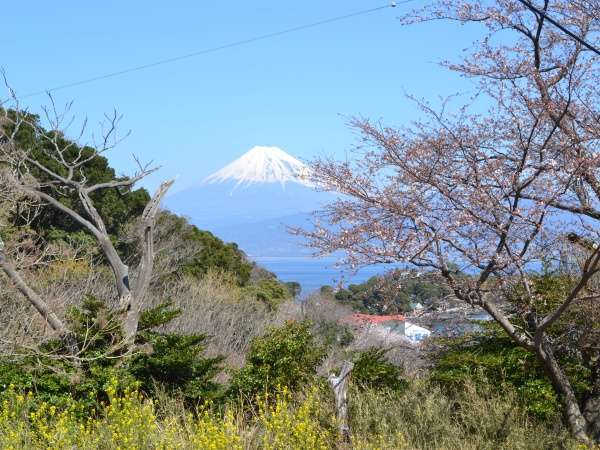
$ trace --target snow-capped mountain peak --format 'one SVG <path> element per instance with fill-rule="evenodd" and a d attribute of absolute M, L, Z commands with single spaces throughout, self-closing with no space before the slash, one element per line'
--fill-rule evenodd
<path fill-rule="evenodd" d="M 219 183 L 229 181 L 235 181 L 237 185 L 259 183 L 279 183 L 284 184 L 289 181 L 310 186 L 308 179 L 308 167 L 303 163 L 277 147 L 256 146 L 242 156 L 206 178 L 203 182 L 210 183 Z"/>

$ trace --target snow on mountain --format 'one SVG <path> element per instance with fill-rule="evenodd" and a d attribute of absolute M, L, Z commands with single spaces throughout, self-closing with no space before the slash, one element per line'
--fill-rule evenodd
<path fill-rule="evenodd" d="M 225 240 L 237 242 L 242 249 L 253 255 L 260 256 L 291 256 L 306 253 L 298 239 L 288 234 L 285 225 L 296 225 L 299 217 L 304 222 L 309 212 L 320 209 L 332 199 L 332 194 L 317 192 L 307 179 L 309 171 L 306 165 L 277 147 L 263 147 L 257 146 L 221 169 L 211 175 L 195 186 L 174 194 L 165 199 L 166 207 L 176 213 L 186 216 L 198 227 L 214 232 Z"/>
<path fill-rule="evenodd" d="M 287 182 L 295 182 L 309 186 L 310 184 L 307 179 L 309 170 L 306 165 L 277 147 L 256 146 L 242 156 L 205 179 L 205 182 L 210 184 L 231 181 L 236 181 L 236 186 L 257 183 L 273 183 L 277 182 L 283 184 Z"/>

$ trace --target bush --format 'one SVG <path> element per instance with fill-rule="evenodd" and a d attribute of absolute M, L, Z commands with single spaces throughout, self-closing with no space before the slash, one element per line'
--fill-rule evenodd
<path fill-rule="evenodd" d="M 197 249 L 180 262 L 180 271 L 172 271 L 190 275 L 198 279 L 202 277 L 212 270 L 217 270 L 231 273 L 240 287 L 248 284 L 253 266 L 235 243 L 226 243 L 208 231 L 200 230 L 185 219 L 169 212 L 163 210 L 158 217 L 157 232 L 157 240 L 168 237 L 179 236 L 178 244 L 188 249 Z M 172 251 L 178 251 L 175 247 Z"/>
<path fill-rule="evenodd" d="M 315 377 L 317 365 L 325 358 L 325 352 L 323 348 L 317 345 L 311 333 L 312 324 L 306 320 L 299 322 L 287 322 L 279 328 L 272 328 L 263 336 L 255 338 L 252 343 L 247 358 L 246 366 L 236 373 L 233 378 L 229 392 L 234 395 L 244 394 L 252 397 L 258 393 L 286 386 L 294 390 L 304 385 Z"/>
<path fill-rule="evenodd" d="M 286 299 L 290 298 L 290 291 L 287 286 L 279 281 L 275 278 L 266 278 L 264 279 L 260 279 L 245 287 L 244 292 L 247 295 L 253 297 L 274 309 Z"/>
<path fill-rule="evenodd" d="M 493 324 L 485 324 L 486 330 L 482 333 L 457 338 L 441 340 L 438 342 L 444 345 L 444 349 L 435 357 L 435 365 L 431 374 L 431 380 L 449 389 L 460 389 L 466 381 L 474 382 L 478 386 L 494 386 L 499 390 L 514 388 L 518 393 L 521 402 L 526 411 L 546 421 L 560 414 L 561 408 L 559 400 L 544 372 L 532 353 L 520 347 Z"/>
<path fill-rule="evenodd" d="M 134 357 L 126 367 L 139 383 L 142 391 L 153 395 L 156 386 L 171 394 L 179 394 L 190 404 L 197 404 L 201 401 L 208 400 L 214 400 L 221 396 L 222 392 L 221 386 L 213 381 L 214 376 L 218 374 L 223 357 L 206 358 L 202 356 L 205 346 L 206 336 L 202 334 L 183 335 L 172 333 L 161 333 L 153 331 L 154 327 L 163 325 L 180 313 L 169 309 L 170 304 L 164 304 L 143 313 L 139 324 L 142 330 L 138 335 L 138 340 L 141 344 L 150 346 L 151 350 L 148 354 L 142 353 Z"/>
<path fill-rule="evenodd" d="M 168 392 L 181 394 L 189 404 L 218 397 L 222 389 L 211 380 L 220 369 L 221 358 L 204 358 L 202 354 L 205 335 L 183 335 L 157 332 L 155 328 L 168 322 L 180 312 L 169 309 L 167 303 L 142 314 L 139 333 L 136 339 L 138 350 L 133 356 L 124 355 L 119 324 L 102 302 L 92 298 L 86 298 L 81 308 L 72 308 L 68 315 L 70 328 L 76 336 L 81 352 L 76 365 L 70 359 L 59 356 L 64 353 L 62 341 L 53 340 L 43 345 L 39 354 L 12 360 L 4 359 L 0 361 L 0 386 L 14 386 L 19 390 L 36 392 L 36 399 L 57 406 L 66 405 L 70 399 L 75 399 L 88 410 L 98 408 L 100 402 L 108 400 L 107 387 L 111 378 L 118 378 L 123 389 L 141 388 L 146 395 L 153 395 L 156 386 Z"/>
<path fill-rule="evenodd" d="M 509 387 L 501 392 L 487 387 L 476 388 L 467 381 L 459 391 L 447 392 L 423 379 L 409 383 L 405 389 L 396 395 L 376 390 L 351 388 L 349 395 L 349 413 L 354 449 L 458 449 L 463 450 L 496 449 L 575 449 L 574 443 L 569 440 L 567 430 L 559 424 L 549 424 L 534 420 L 523 410 L 518 401 L 518 393 Z"/>
<path fill-rule="evenodd" d="M 379 348 L 371 348 L 365 351 L 359 352 L 355 355 L 354 362 L 354 366 L 351 376 L 354 383 L 363 388 L 381 389 L 395 391 L 402 391 L 409 383 L 402 378 L 403 373 L 401 369 L 385 359 L 386 350 Z"/>
<path fill-rule="evenodd" d="M 209 269 L 220 269 L 230 272 L 235 275 L 236 279 L 240 285 L 244 285 L 249 281 L 252 268 L 252 264 L 248 262 L 244 254 L 240 251 L 235 243 L 225 243 L 211 233 L 207 231 L 200 230 L 193 226 L 189 232 L 187 239 L 201 244 L 202 250 L 188 263 L 183 268 L 184 272 L 197 276 L 204 275 Z"/>
<path fill-rule="evenodd" d="M 75 399 L 87 410 L 91 410 L 107 399 L 106 389 L 110 378 L 118 378 L 124 388 L 135 387 L 135 380 L 122 365 L 117 364 L 120 355 L 119 350 L 113 349 L 120 340 L 119 328 L 102 302 L 88 296 L 82 303 L 82 308 L 72 308 L 68 311 L 66 319 L 78 342 L 81 351 L 78 355 L 79 361 L 74 361 L 63 355 L 69 354 L 64 349 L 62 341 L 54 339 L 46 342 L 30 355 L 13 358 L 5 356 L 0 359 L 0 387 L 14 386 L 18 390 L 36 393 L 36 400 L 48 403 L 58 407 L 64 406 L 71 399 Z"/>

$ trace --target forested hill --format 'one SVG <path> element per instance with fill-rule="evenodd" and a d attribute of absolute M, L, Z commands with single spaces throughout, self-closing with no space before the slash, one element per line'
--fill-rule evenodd
<path fill-rule="evenodd" d="M 198 278 L 211 271 L 220 271 L 231 275 L 239 286 L 268 302 L 279 302 L 290 295 L 290 288 L 279 282 L 273 274 L 254 265 L 238 247 L 235 243 L 226 243 L 207 230 L 200 230 L 185 219 L 167 211 L 162 211 L 157 218 L 156 243 L 168 241 L 179 250 L 175 264 L 168 269 L 171 277 L 185 274 Z M 68 161 L 78 160 L 83 162 L 72 175 L 75 181 L 86 181 L 87 185 L 123 180 L 111 166 L 108 159 L 91 147 L 83 147 L 61 134 L 44 129 L 37 115 L 28 114 L 15 133 L 15 141 L 19 148 L 26 149 L 31 160 L 27 163 L 27 172 L 39 182 L 39 189 L 57 198 L 61 202 L 85 218 L 88 216 L 83 208 L 75 190 L 57 186 L 49 171 L 64 178 L 70 175 L 55 151 L 55 145 L 62 149 L 62 156 Z M 0 232 L 4 241 L 15 244 L 26 239 L 36 248 L 30 250 L 42 254 L 46 248 L 63 245 L 76 246 L 79 253 L 94 255 L 96 263 L 102 263 L 102 257 L 97 253 L 95 240 L 79 223 L 63 212 L 44 202 L 24 201 L 11 212 Z M 90 195 L 96 209 L 104 221 L 108 232 L 123 260 L 135 266 L 139 257 L 136 240 L 132 236 L 137 221 L 151 197 L 145 188 L 113 187 L 94 191 Z M 11 132 L 12 123 L 4 120 L 3 127 L 6 132 Z M 130 173 L 142 171 L 133 164 Z M 14 117 L 14 111 L 0 111 Z M 7 170 L 10 164 L 5 163 L 3 167 Z"/>

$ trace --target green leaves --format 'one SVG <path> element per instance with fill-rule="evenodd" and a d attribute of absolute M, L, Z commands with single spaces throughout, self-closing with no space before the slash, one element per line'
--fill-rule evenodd
<path fill-rule="evenodd" d="M 272 308 L 274 308 L 284 300 L 291 297 L 290 291 L 286 285 L 280 282 L 275 278 L 264 278 L 250 284 L 244 288 L 245 293 L 267 304 Z"/>
<path fill-rule="evenodd" d="M 350 306 L 359 311 L 372 314 L 393 314 L 407 312 L 412 310 L 411 303 L 420 303 L 424 305 L 430 305 L 449 294 L 448 288 L 442 283 L 427 274 L 421 274 L 421 276 L 405 276 L 404 271 L 391 271 L 383 276 L 374 276 L 364 283 L 356 285 L 349 285 L 347 289 L 341 289 L 334 295 L 337 300 Z"/>
<path fill-rule="evenodd" d="M 181 309 L 172 309 L 172 302 L 166 302 L 144 311 L 141 313 L 138 328 L 142 331 L 152 329 L 168 323 L 181 314 Z"/>
<path fill-rule="evenodd" d="M 41 350 L 49 355 L 20 358 L 16 361 L 0 358 L 0 386 L 13 384 L 20 390 L 34 390 L 39 401 L 47 401 L 58 406 L 72 397 L 89 410 L 98 407 L 99 402 L 107 400 L 106 388 L 111 378 L 119 379 L 122 388 L 133 387 L 140 389 L 147 395 L 153 395 L 157 389 L 182 396 L 188 405 L 194 405 L 208 399 L 214 399 L 222 395 L 222 388 L 212 379 L 221 369 L 222 357 L 204 357 L 206 335 L 181 335 L 173 333 L 163 333 L 154 329 L 166 324 L 179 314 L 179 310 L 173 310 L 170 303 L 164 303 L 142 313 L 141 330 L 136 339 L 136 349 L 133 355 L 124 355 L 126 349 L 119 345 L 122 338 L 119 323 L 103 302 L 92 297 L 85 297 L 80 308 L 71 308 L 68 314 L 68 320 L 82 350 L 78 366 L 67 359 L 56 358 L 62 350 L 62 341 L 54 340 L 47 342 Z"/>
<path fill-rule="evenodd" d="M 272 328 L 263 336 L 254 339 L 247 360 L 246 366 L 234 375 L 229 392 L 234 395 L 240 393 L 252 396 L 258 393 L 275 389 L 279 387 L 287 387 L 293 390 L 305 384 L 315 376 L 317 367 L 326 355 L 323 348 L 317 345 L 311 333 L 312 324 L 307 321 L 299 322 L 286 322 L 282 327 Z"/>
<path fill-rule="evenodd" d="M 477 335 L 466 336 L 462 338 L 445 340 L 446 348 L 437 358 L 431 376 L 433 381 L 447 388 L 458 389 L 466 382 L 472 382 L 481 386 L 490 385 L 502 390 L 507 386 L 516 389 L 523 406 L 527 412 L 545 420 L 555 417 L 560 411 L 559 400 L 544 372 L 532 353 L 518 346 L 494 324 L 488 324 L 484 333 Z"/>
<path fill-rule="evenodd" d="M 386 349 L 373 347 L 365 351 L 357 353 L 354 358 L 354 366 L 351 375 L 353 382 L 364 388 L 385 389 L 398 392 L 403 390 L 408 386 L 408 382 L 402 378 L 403 372 L 399 367 L 395 366 L 385 359 Z"/>
<path fill-rule="evenodd" d="M 182 268 L 185 272 L 196 276 L 200 276 L 206 273 L 210 268 L 216 268 L 230 272 L 234 274 L 239 284 L 243 285 L 247 283 L 249 279 L 252 266 L 247 261 L 241 252 L 234 243 L 225 244 L 223 241 L 207 231 L 200 230 L 193 226 L 187 235 L 187 239 L 201 244 L 202 250 L 187 264 Z"/>
<path fill-rule="evenodd" d="M 188 404 L 196 404 L 207 399 L 213 399 L 221 395 L 222 390 L 218 384 L 213 381 L 214 376 L 219 372 L 223 357 L 206 358 L 202 356 L 205 346 L 206 336 L 198 334 L 194 335 L 180 335 L 172 333 L 165 334 L 150 332 L 142 332 L 141 336 L 144 343 L 150 345 L 150 351 L 136 355 L 128 366 L 128 370 L 140 383 L 141 390 L 149 394 L 155 393 L 156 388 L 160 388 L 172 394 L 181 394 Z"/>

